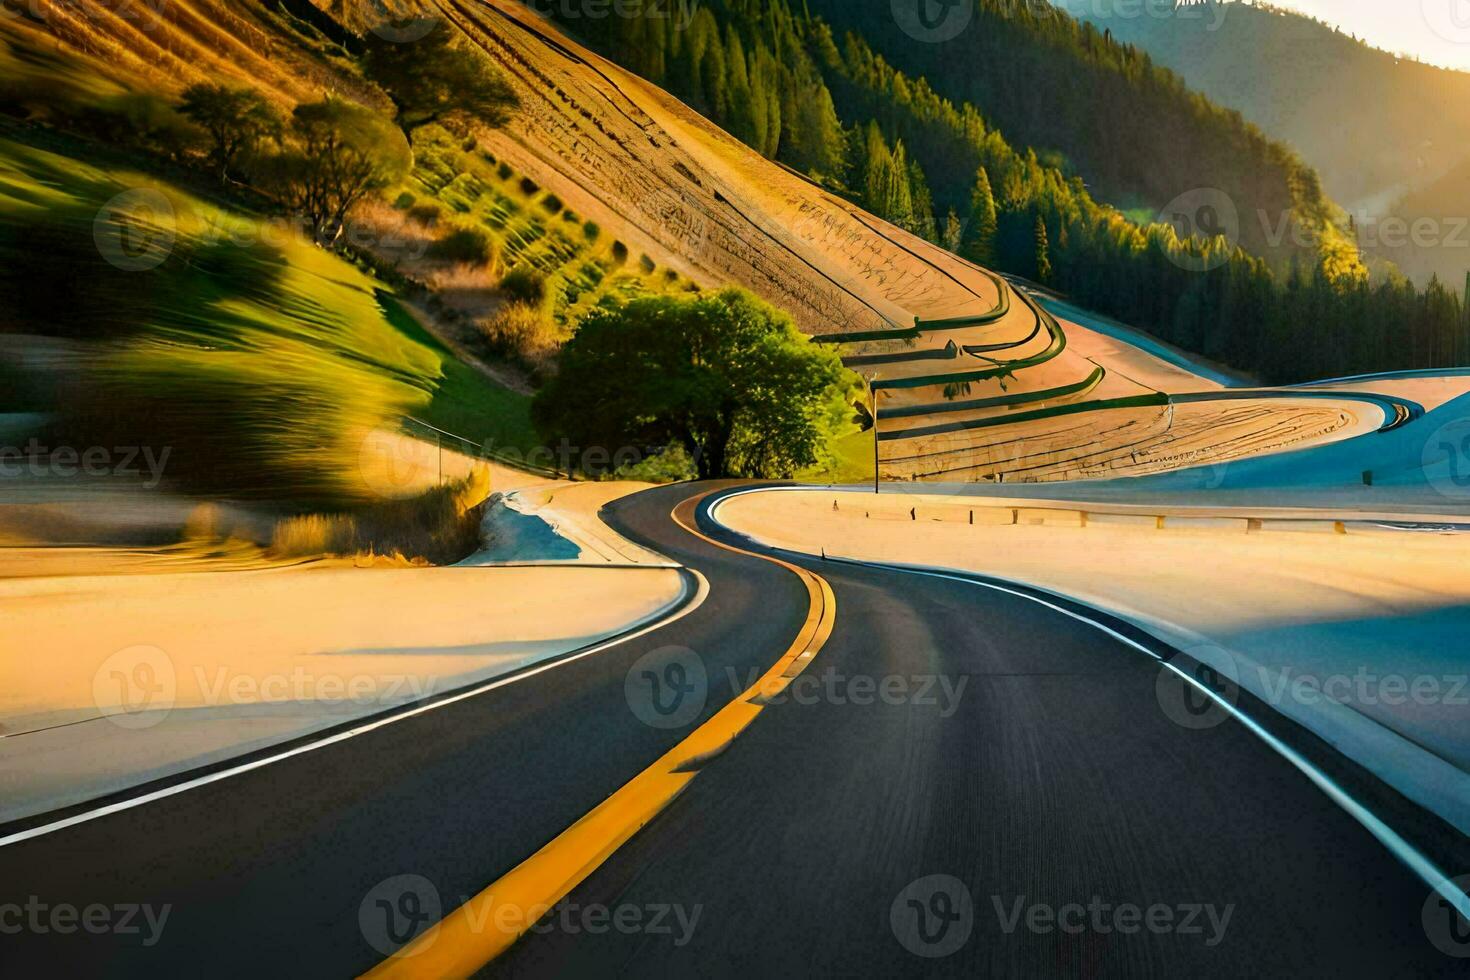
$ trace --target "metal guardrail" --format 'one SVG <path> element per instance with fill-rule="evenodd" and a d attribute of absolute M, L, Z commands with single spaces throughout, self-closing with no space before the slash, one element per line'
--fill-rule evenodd
<path fill-rule="evenodd" d="M 486 444 L 440 428 L 411 416 L 403 416 L 402 421 L 432 434 L 442 455 L 445 439 L 459 444 L 469 455 L 541 476 L 559 479 L 565 476 L 560 470 L 532 462 L 523 455 L 494 449 Z"/>

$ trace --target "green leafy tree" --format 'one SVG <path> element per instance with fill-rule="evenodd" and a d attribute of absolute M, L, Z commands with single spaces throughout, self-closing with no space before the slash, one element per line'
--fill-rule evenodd
<path fill-rule="evenodd" d="M 790 317 L 743 290 L 730 288 L 693 297 L 661 296 L 635 299 L 621 306 L 600 307 L 588 313 L 559 355 L 557 375 L 540 390 L 532 406 L 533 418 L 546 439 L 565 439 L 582 446 L 682 447 L 695 462 L 699 477 L 785 477 L 823 460 L 832 438 L 850 424 L 850 404 L 857 396 L 857 379 L 843 368 L 838 357 L 799 333 Z"/>
<path fill-rule="evenodd" d="M 223 181 L 238 170 L 238 165 L 244 156 L 254 151 L 266 140 L 279 140 L 283 130 L 283 122 L 275 107 L 254 90 L 200 82 L 184 90 L 179 111 L 207 133 L 210 141 L 209 161 Z"/>
<path fill-rule="evenodd" d="M 322 101 L 298 105 L 293 112 L 289 129 L 290 139 L 284 151 L 260 161 L 258 181 L 309 222 L 318 244 L 331 245 L 340 237 L 349 211 L 368 193 L 398 181 L 411 166 L 412 155 L 405 137 L 379 115 L 355 103 L 332 97 Z"/>
<path fill-rule="evenodd" d="M 519 103 L 514 92 L 482 52 L 472 49 L 448 22 L 437 18 L 430 27 L 414 21 L 399 21 L 389 25 L 394 29 L 368 33 L 362 57 L 363 70 L 384 89 L 395 107 L 397 123 L 406 136 L 419 127 L 437 122 L 459 135 L 467 133 L 471 122 L 495 128 L 505 123 Z M 419 35 L 420 30 L 427 30 L 414 42 L 389 39 Z"/>

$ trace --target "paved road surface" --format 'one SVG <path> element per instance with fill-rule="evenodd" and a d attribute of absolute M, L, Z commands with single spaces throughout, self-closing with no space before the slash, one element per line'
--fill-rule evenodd
<path fill-rule="evenodd" d="M 1198 731 L 1171 722 L 1157 696 L 1158 663 L 1095 628 L 1025 599 L 958 582 L 830 563 L 809 564 L 833 585 L 838 611 L 835 631 L 788 699 L 772 706 L 665 811 L 568 896 L 569 908 L 487 968 L 487 976 L 880 974 L 1027 975 L 1450 974 L 1464 967 L 1429 943 L 1420 917 L 1429 889 L 1319 789 L 1234 720 Z M 624 645 L 395 725 L 198 789 L 0 849 L 0 902 L 170 907 L 157 943 L 139 914 L 140 934 L 0 933 L 0 975 L 349 976 L 375 965 L 388 925 L 478 893 L 644 768 L 783 653 L 808 613 L 806 589 L 788 570 L 708 545 L 675 526 L 668 513 L 692 489 L 672 486 L 615 503 L 610 517 L 630 536 L 705 574 L 711 597 L 688 617 Z M 697 651 L 709 675 L 707 704 L 687 728 L 652 728 L 631 711 L 624 681 L 640 656 L 673 644 Z"/>

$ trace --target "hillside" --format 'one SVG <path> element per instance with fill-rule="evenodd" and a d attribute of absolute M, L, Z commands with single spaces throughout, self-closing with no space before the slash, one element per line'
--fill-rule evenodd
<path fill-rule="evenodd" d="M 1470 267 L 1470 240 L 1446 243 L 1438 232 L 1429 246 L 1397 245 L 1392 230 L 1375 221 L 1391 214 L 1409 223 L 1420 217 L 1442 218 L 1470 213 L 1466 177 L 1470 162 L 1470 74 L 1424 64 L 1383 51 L 1314 18 L 1264 4 L 1208 2 L 1182 5 L 1170 16 L 1121 18 L 1092 15 L 1085 4 L 1078 11 L 1121 42 L 1134 45 L 1218 103 L 1236 110 L 1267 133 L 1292 145 L 1321 173 L 1325 190 L 1356 216 L 1366 251 L 1389 259 L 1422 281 L 1432 272 L 1457 283 Z"/>
<path fill-rule="evenodd" d="M 1283 219 L 1326 236 L 1342 216 L 1322 192 L 1315 174 L 1292 150 L 1189 88 L 1175 75 L 1109 37 L 1102 27 L 1076 21 L 1062 9 L 1019 0 L 980 0 L 965 26 L 953 36 L 914 39 L 910 30 L 895 30 L 889 3 L 812 0 L 808 9 L 828 20 L 837 32 L 854 31 L 898 70 L 924 79 L 944 98 L 974 104 L 1015 143 L 1058 155 L 1065 171 L 1082 177 L 1095 197 L 1124 209 L 1158 214 L 1182 195 L 1207 187 L 1223 192 L 1242 216 L 1237 238 L 1248 251 L 1284 265 L 1299 246 L 1269 233 Z"/>

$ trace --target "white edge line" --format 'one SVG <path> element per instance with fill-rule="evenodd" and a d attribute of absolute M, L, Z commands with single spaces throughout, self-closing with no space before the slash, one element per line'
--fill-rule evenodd
<path fill-rule="evenodd" d="M 357 727 L 269 756 L 175 784 L 141 795 L 93 809 L 0 838 L 0 847 L 22 842 L 188 791 L 323 748 L 494 690 L 620 645 L 677 621 L 700 607 L 710 594 L 708 579 L 695 569 L 688 568 L 697 581 L 695 596 L 670 616 L 648 622 L 636 631 L 601 642 L 576 653 L 508 676 L 493 680 L 426 705 L 420 705 Z"/>
<path fill-rule="evenodd" d="M 1105 624 L 1026 592 L 947 571 L 897 563 L 884 563 L 844 557 L 840 560 L 866 566 L 945 579 L 994 590 L 1032 601 L 1086 624 L 1145 654 L 1179 676 L 1219 705 L 1270 748 L 1304 774 L 1335 803 L 1362 826 L 1390 852 L 1456 908 L 1464 919 L 1470 920 L 1470 897 L 1460 890 L 1444 872 L 1387 824 L 1335 782 L 1327 774 L 1214 691 L 1136 641 L 1117 632 Z M 716 512 L 726 500 L 751 493 L 813 489 L 805 487 L 775 487 L 740 491 L 721 498 L 709 511 L 710 518 L 719 524 Z M 721 523 L 726 530 L 749 537 Z"/>

